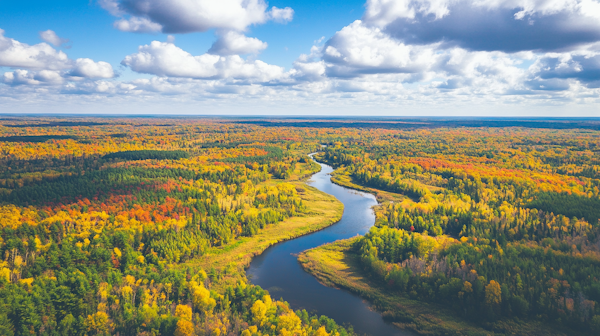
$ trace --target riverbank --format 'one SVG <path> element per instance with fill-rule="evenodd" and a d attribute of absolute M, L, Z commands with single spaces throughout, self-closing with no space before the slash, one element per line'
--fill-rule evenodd
<path fill-rule="evenodd" d="M 400 202 L 404 200 L 411 200 L 404 195 L 400 194 L 363 186 L 358 184 L 353 181 L 351 176 L 346 171 L 344 165 L 335 169 L 333 173 L 331 173 L 331 181 L 336 184 L 343 187 L 354 190 L 371 194 L 375 196 L 380 206 L 383 203 L 392 201 L 393 202 Z"/>
<path fill-rule="evenodd" d="M 363 270 L 360 264 L 359 255 L 353 252 L 351 248 L 352 244 L 357 238 L 353 238 L 324 245 L 304 252 L 299 255 L 298 261 L 307 272 L 313 275 L 324 285 L 348 290 L 369 301 L 375 309 L 383 315 L 385 319 L 402 329 L 407 329 L 423 335 L 557 335 L 576 335 L 570 331 L 564 332 L 537 321 L 529 321 L 511 322 L 499 321 L 488 326 L 494 331 L 487 330 L 471 322 L 465 320 L 454 311 L 439 305 L 410 299 L 401 293 L 389 290 L 384 283 L 373 281 Z"/>
<path fill-rule="evenodd" d="M 212 288 L 218 291 L 241 280 L 246 281 L 245 269 L 250 265 L 252 258 L 260 254 L 272 245 L 321 230 L 341 220 L 344 208 L 343 204 L 334 197 L 302 182 L 291 182 L 299 190 L 299 194 L 307 208 L 307 212 L 298 216 L 292 217 L 278 223 L 269 225 L 254 236 L 241 238 L 225 246 L 211 248 L 200 258 L 189 261 L 183 264 L 192 267 L 200 267 L 207 271 L 214 269 L 220 272 L 222 276 L 221 280 Z"/>

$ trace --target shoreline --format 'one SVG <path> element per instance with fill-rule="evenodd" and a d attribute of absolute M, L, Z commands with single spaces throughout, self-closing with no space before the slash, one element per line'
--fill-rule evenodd
<path fill-rule="evenodd" d="M 358 237 L 348 239 L 340 240 L 304 251 L 299 255 L 298 260 L 304 270 L 317 278 L 320 283 L 330 287 L 349 291 L 367 301 L 372 309 L 380 314 L 388 321 L 400 329 L 409 330 L 421 335 L 559 335 L 564 336 L 581 334 L 568 330 L 562 330 L 535 320 L 506 321 L 499 320 L 489 325 L 492 331 L 456 315 L 456 312 L 439 304 L 411 299 L 399 292 L 388 290 L 383 282 L 371 279 L 361 267 L 360 257 L 352 251 L 352 244 Z"/>
<path fill-rule="evenodd" d="M 224 246 L 209 248 L 203 256 L 182 263 L 178 266 L 202 267 L 207 272 L 212 268 L 222 271 L 227 269 L 231 264 L 235 264 L 235 272 L 226 271 L 218 286 L 212 288 L 218 290 L 223 289 L 240 281 L 248 282 L 246 271 L 254 257 L 260 255 L 269 248 L 277 244 L 319 231 L 339 222 L 343 215 L 344 205 L 335 197 L 306 184 L 306 180 L 318 171 L 309 176 L 295 181 L 283 181 L 305 190 L 300 195 L 307 208 L 307 212 L 298 216 L 288 218 L 278 223 L 269 225 L 252 237 L 241 237 Z"/>

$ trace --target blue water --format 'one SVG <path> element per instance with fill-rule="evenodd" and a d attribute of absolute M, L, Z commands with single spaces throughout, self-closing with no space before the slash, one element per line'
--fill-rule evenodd
<path fill-rule="evenodd" d="M 342 219 L 337 223 L 323 230 L 291 240 L 277 244 L 269 248 L 263 253 L 253 259 L 247 272 L 248 277 L 252 283 L 268 290 L 274 299 L 281 298 L 289 303 L 292 309 L 305 309 L 309 312 L 327 316 L 334 319 L 338 324 L 345 325 L 351 324 L 357 333 L 375 336 L 408 335 L 414 334 L 397 328 L 385 322 L 379 314 L 369 309 L 369 304 L 357 296 L 347 291 L 327 287 L 319 283 L 316 278 L 304 271 L 297 260 L 297 254 L 308 249 L 338 240 L 365 234 L 374 225 L 375 216 L 371 207 L 378 203 L 373 195 L 352 190 L 333 184 L 329 175 L 333 170 L 331 166 L 320 164 L 322 168 L 320 172 L 312 176 L 308 184 L 326 193 L 333 195 L 344 204 L 344 211 Z"/>

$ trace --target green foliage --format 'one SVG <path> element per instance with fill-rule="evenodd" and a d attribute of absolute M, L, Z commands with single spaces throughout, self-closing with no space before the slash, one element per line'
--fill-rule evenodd
<path fill-rule="evenodd" d="M 586 330 L 593 327 L 592 318 L 596 312 L 600 289 L 595 279 L 600 278 L 600 261 L 589 258 L 580 258 L 538 247 L 530 247 L 520 244 L 510 244 L 503 246 L 485 239 L 468 239 L 461 243 L 444 244 L 436 249 L 434 239 L 396 229 L 382 228 L 373 228 L 370 233 L 358 240 L 355 247 L 360 254 L 363 265 L 376 277 L 384 281 L 390 289 L 396 289 L 423 300 L 442 303 L 464 312 L 465 317 L 476 321 L 482 319 L 492 320 L 501 316 L 522 318 L 540 316 L 552 320 L 559 318 L 575 329 Z"/>
<path fill-rule="evenodd" d="M 554 193 L 546 192 L 537 195 L 536 199 L 526 205 L 529 208 L 536 208 L 547 212 L 551 212 L 564 215 L 568 217 L 584 218 L 590 223 L 598 223 L 600 216 L 600 198 L 592 198 L 566 193 Z"/>
<path fill-rule="evenodd" d="M 137 151 L 127 151 L 111 153 L 102 157 L 105 159 L 112 159 L 135 160 L 146 160 L 150 159 L 155 160 L 176 160 L 189 157 L 189 153 L 182 151 L 175 151 L 153 150 L 141 150 Z"/>

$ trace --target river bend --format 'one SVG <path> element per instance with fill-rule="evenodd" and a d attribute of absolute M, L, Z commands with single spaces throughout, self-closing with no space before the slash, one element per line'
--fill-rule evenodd
<path fill-rule="evenodd" d="M 247 271 L 247 275 L 252 283 L 268 290 L 274 299 L 283 298 L 294 309 L 305 309 L 310 313 L 329 316 L 342 325 L 351 324 L 357 333 L 378 336 L 412 335 L 412 333 L 397 328 L 383 321 L 381 315 L 369 309 L 369 304 L 359 297 L 347 291 L 324 286 L 318 282 L 316 278 L 304 271 L 297 260 L 297 255 L 301 252 L 328 243 L 358 235 L 363 235 L 374 225 L 375 216 L 371 207 L 378 203 L 373 195 L 352 190 L 332 183 L 330 174 L 334 168 L 320 163 L 322 170 L 312 176 L 308 183 L 319 190 L 334 196 L 344 204 L 344 214 L 339 222 L 320 231 L 274 245 L 253 259 Z"/>

